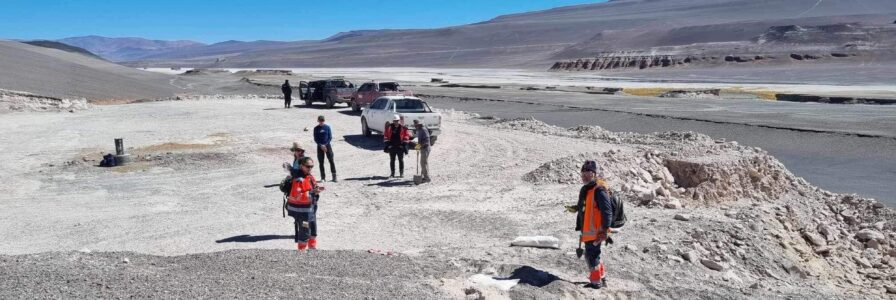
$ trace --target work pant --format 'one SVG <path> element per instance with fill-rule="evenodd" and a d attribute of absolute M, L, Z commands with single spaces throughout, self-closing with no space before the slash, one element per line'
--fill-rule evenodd
<path fill-rule="evenodd" d="M 400 175 L 403 175 L 404 171 L 404 163 L 403 159 L 404 155 L 404 150 L 402 146 L 392 146 L 389 151 L 390 161 L 390 167 L 391 175 L 394 176 L 395 174 L 395 163 L 397 157 L 398 158 Z"/>
<path fill-rule="evenodd" d="M 428 157 L 429 157 L 430 152 L 430 148 L 428 147 L 424 147 L 419 150 L 420 156 L 420 164 L 422 175 L 424 179 L 429 179 Z"/>
<path fill-rule="evenodd" d="M 601 259 L 601 244 L 594 245 L 593 241 L 589 242 L 585 242 L 585 250 L 584 257 L 590 271 L 589 278 L 592 283 L 598 282 L 605 277 L 605 270 L 604 265 Z"/>
<path fill-rule="evenodd" d="M 295 242 L 298 243 L 307 243 L 310 238 L 316 238 L 317 234 L 317 227 L 316 218 L 317 204 L 314 204 L 305 211 L 298 212 L 293 210 L 296 206 L 290 206 L 291 209 L 288 210 L 290 216 L 294 218 Z M 302 223 L 307 223 L 307 227 L 306 225 Z"/>
<path fill-rule="evenodd" d="M 320 170 L 321 176 L 320 181 L 326 181 L 326 175 L 324 163 L 324 159 L 325 155 L 329 162 L 331 172 L 335 179 L 336 173 L 335 164 L 333 158 L 334 156 L 331 144 L 326 146 L 327 151 L 325 153 L 318 145 L 317 150 L 317 155 L 318 163 Z"/>
<path fill-rule="evenodd" d="M 291 94 L 284 94 L 284 104 L 285 108 L 287 108 L 291 107 Z"/>

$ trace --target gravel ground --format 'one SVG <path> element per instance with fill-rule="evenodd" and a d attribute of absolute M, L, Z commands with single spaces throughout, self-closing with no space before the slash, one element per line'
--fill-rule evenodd
<path fill-rule="evenodd" d="M 294 298 L 286 284 L 295 280 L 308 285 L 308 298 L 513 298 L 517 299 L 660 298 L 886 298 L 886 284 L 894 280 L 896 237 L 893 210 L 870 200 L 818 190 L 791 174 L 761 150 L 692 133 L 637 134 L 607 132 L 596 127 L 568 130 L 531 120 L 501 121 L 444 111 L 444 131 L 431 156 L 433 183 L 415 187 L 406 179 L 386 179 L 388 159 L 378 138 L 361 137 L 358 117 L 344 109 L 282 109 L 276 100 L 226 98 L 95 107 L 74 113 L 15 113 L 0 118 L 1 143 L 0 224 L 0 273 L 7 298 L 129 297 L 136 296 L 176 298 L 247 297 Z M 563 206 L 575 201 L 579 186 L 558 181 L 533 182 L 527 175 L 576 173 L 574 160 L 591 153 L 604 162 L 612 183 L 626 196 L 630 221 L 605 252 L 612 285 L 600 291 L 582 289 L 585 265 L 575 257 L 574 216 L 563 212 Z M 295 254 L 290 220 L 281 217 L 279 190 L 262 188 L 286 176 L 279 164 L 290 159 L 287 147 L 295 139 L 309 146 L 315 117 L 324 114 L 333 128 L 339 183 L 327 182 L 319 213 L 320 252 Z M 101 153 L 112 151 L 112 139 L 122 137 L 137 162 L 111 170 L 95 167 Z M 691 162 L 697 174 L 728 179 L 685 186 L 688 176 L 670 168 L 679 181 L 663 175 L 669 160 Z M 562 241 L 560 250 L 508 247 L 511 240 L 522 235 L 553 235 Z M 522 280 L 508 292 L 476 284 L 467 279 L 475 274 Z M 714 191 L 731 191 L 737 197 L 713 202 Z M 766 192 L 790 187 L 790 191 L 770 198 Z M 262 277 L 269 273 L 283 274 L 288 280 Z M 719 271 L 708 268 L 709 261 L 723 266 Z M 415 169 L 409 158 L 407 176 Z M 374 254 L 391 252 L 398 257 Z"/>

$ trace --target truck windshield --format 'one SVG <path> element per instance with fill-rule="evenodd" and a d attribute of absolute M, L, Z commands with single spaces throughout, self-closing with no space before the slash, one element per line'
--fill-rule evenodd
<path fill-rule="evenodd" d="M 398 91 L 398 84 L 393 82 L 389 83 L 379 83 L 380 91 Z"/>
<path fill-rule="evenodd" d="M 423 101 L 416 99 L 399 99 L 394 101 L 396 109 L 396 112 L 411 113 L 430 112 L 428 108 Z"/>

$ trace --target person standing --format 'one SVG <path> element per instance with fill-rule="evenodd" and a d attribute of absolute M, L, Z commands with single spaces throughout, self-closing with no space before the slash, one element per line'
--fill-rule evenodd
<path fill-rule="evenodd" d="M 430 182 L 428 163 L 428 159 L 430 152 L 431 145 L 430 138 L 430 134 L 427 128 L 426 129 L 420 121 L 415 119 L 413 122 L 415 127 L 416 134 L 417 140 L 417 148 L 420 154 L 420 166 L 422 170 L 423 182 Z"/>
<path fill-rule="evenodd" d="M 610 231 L 610 226 L 613 221 L 614 209 L 605 179 L 599 175 L 599 170 L 595 161 L 587 160 L 581 168 L 581 179 L 584 185 L 580 190 L 578 202 L 575 208 L 577 215 L 577 221 L 575 230 L 581 232 L 580 241 L 585 244 L 585 259 L 590 272 L 588 287 L 599 289 L 605 284 L 605 267 L 601 257 L 601 244 L 608 238 Z"/>
<path fill-rule="evenodd" d="M 314 160 L 308 157 L 303 157 L 299 163 L 301 171 L 301 177 L 293 177 L 293 182 L 287 200 L 287 209 L 289 216 L 294 218 L 295 239 L 296 246 L 298 251 L 317 248 L 317 223 L 316 219 L 317 203 L 319 199 L 319 194 L 326 189 L 319 185 L 311 173 L 314 167 Z"/>
<path fill-rule="evenodd" d="M 404 169 L 404 165 L 403 158 L 407 150 L 406 144 L 410 139 L 410 135 L 408 131 L 401 122 L 401 117 L 398 115 L 394 115 L 392 123 L 384 129 L 384 137 L 386 150 L 389 154 L 390 158 L 390 167 L 391 173 L 390 177 L 395 177 L 395 162 L 397 157 L 399 164 L 399 177 L 403 177 Z"/>
<path fill-rule="evenodd" d="M 290 84 L 289 85 L 289 80 L 286 80 L 284 84 L 281 86 L 281 90 L 284 95 L 284 107 L 286 108 L 290 108 L 291 106 L 291 100 L 292 88 Z"/>
<path fill-rule="evenodd" d="M 317 145 L 317 155 L 321 176 L 320 175 L 321 181 L 326 181 L 326 175 L 324 163 L 324 156 L 329 162 L 330 168 L 333 178 L 333 182 L 338 182 L 335 165 L 333 158 L 334 156 L 331 143 L 332 139 L 332 132 L 330 126 L 325 123 L 325 119 L 323 115 L 319 115 L 318 118 L 318 124 L 314 129 L 314 139 Z"/>
<path fill-rule="evenodd" d="M 292 143 L 292 147 L 289 149 L 292 151 L 294 159 L 292 163 L 284 162 L 283 167 L 293 178 L 303 177 L 300 172 L 301 172 L 300 160 L 305 157 L 305 151 L 298 141 Z"/>

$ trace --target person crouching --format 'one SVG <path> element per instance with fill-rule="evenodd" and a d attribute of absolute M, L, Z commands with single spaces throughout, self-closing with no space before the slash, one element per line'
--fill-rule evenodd
<path fill-rule="evenodd" d="M 302 157 L 299 164 L 302 176 L 294 177 L 291 189 L 287 199 L 287 209 L 289 216 L 294 217 L 295 235 L 295 240 L 298 251 L 303 251 L 309 248 L 316 249 L 317 225 L 316 218 L 317 202 L 320 194 L 325 188 L 317 184 L 312 172 L 314 168 L 314 160 L 308 157 Z"/>

